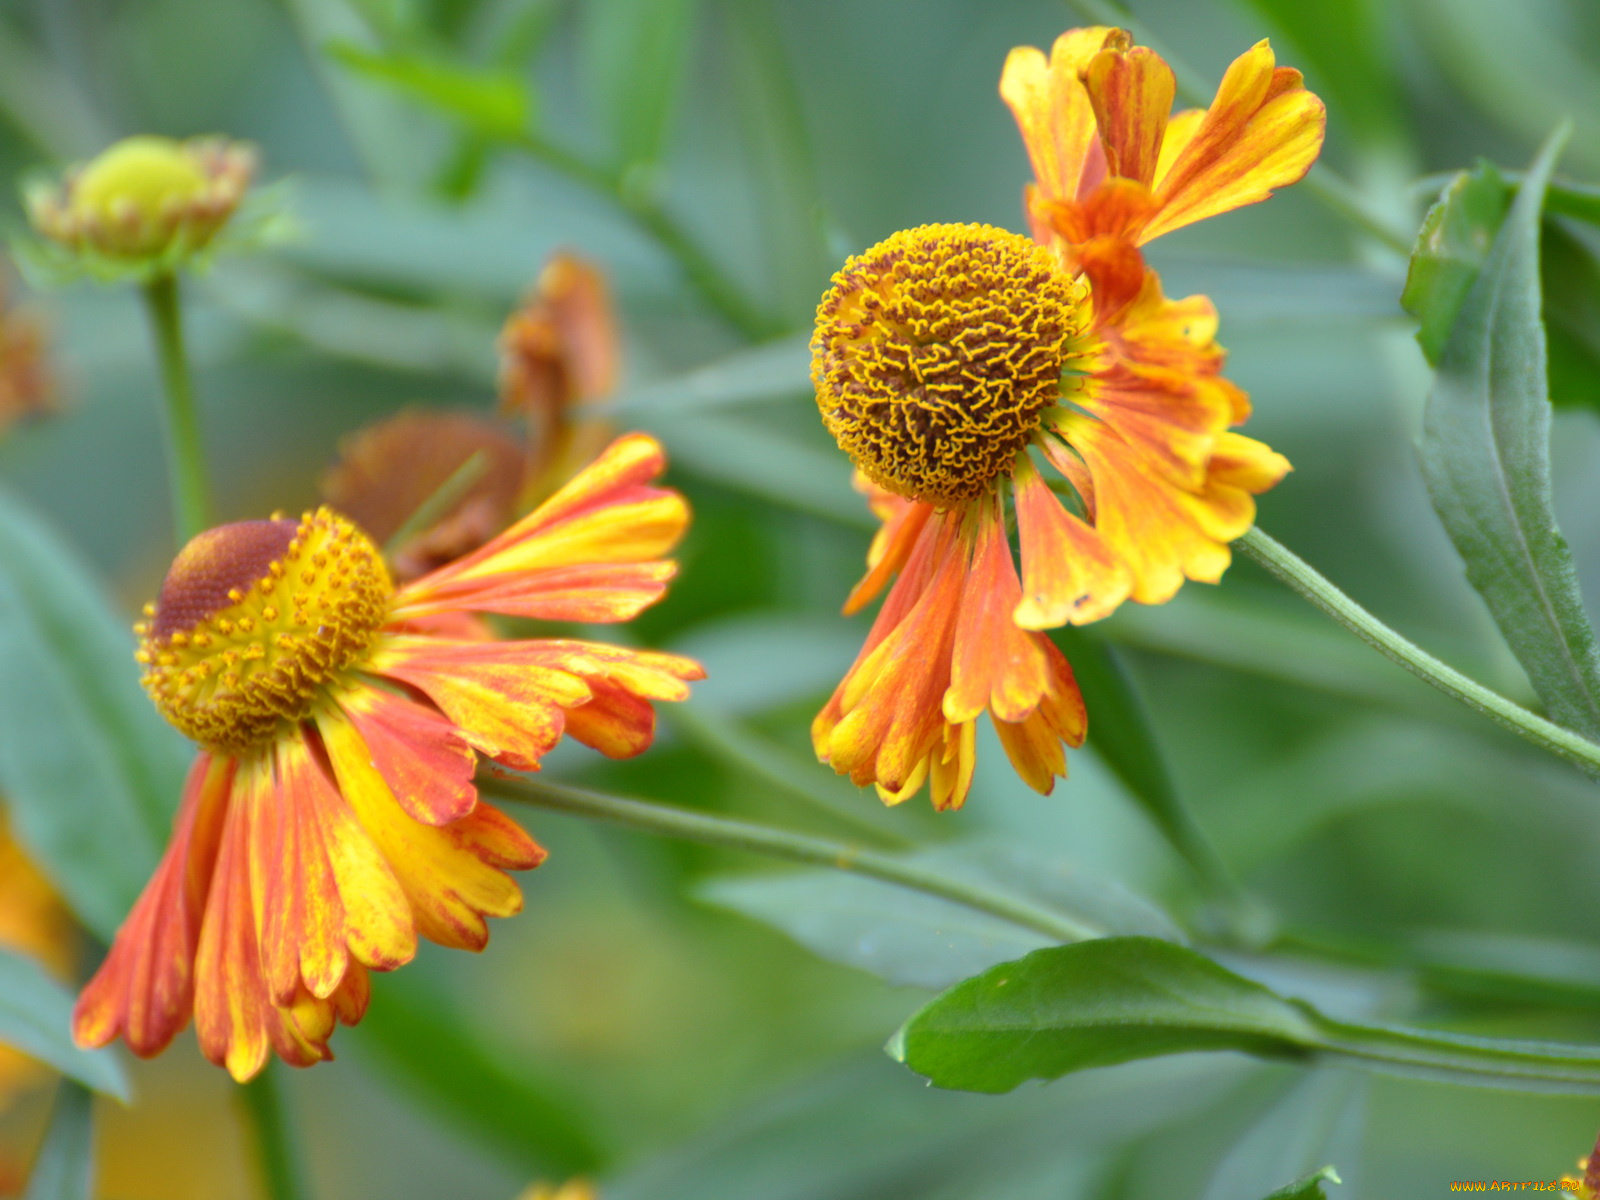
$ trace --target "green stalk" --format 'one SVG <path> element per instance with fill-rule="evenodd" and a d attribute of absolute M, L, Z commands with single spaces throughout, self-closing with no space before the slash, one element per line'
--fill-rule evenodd
<path fill-rule="evenodd" d="M 1023 899 L 855 845 L 716 816 L 604 794 L 538 779 L 523 778 L 481 780 L 480 789 L 506 800 L 604 821 L 631 829 L 865 875 L 983 912 L 1067 944 L 1105 935 L 1104 931 L 1053 912 Z"/>
<path fill-rule="evenodd" d="M 630 185 L 626 174 L 605 169 L 568 150 L 531 133 L 523 133 L 513 143 L 525 153 L 611 201 L 674 258 L 690 283 L 724 320 L 747 339 L 758 342 L 780 331 L 767 315 L 761 313 L 737 285 L 725 275 L 709 253 L 653 197 Z"/>
<path fill-rule="evenodd" d="M 178 281 L 174 273 L 162 274 L 144 285 L 143 296 L 156 345 L 164 387 L 167 454 L 176 541 L 180 546 L 213 524 L 206 464 L 185 346 Z"/>
<path fill-rule="evenodd" d="M 300 1166 L 300 1158 L 279 1085 L 277 1063 L 271 1060 L 254 1080 L 240 1088 L 239 1093 L 247 1116 L 266 1196 L 271 1200 L 306 1200 L 309 1195 Z"/>
<path fill-rule="evenodd" d="M 1306 599 L 1386 657 L 1445 694 L 1493 720 L 1533 744 L 1578 766 L 1587 774 L 1600 779 L 1600 746 L 1510 701 L 1445 664 L 1378 620 L 1297 556 L 1255 526 L 1233 544 Z"/>

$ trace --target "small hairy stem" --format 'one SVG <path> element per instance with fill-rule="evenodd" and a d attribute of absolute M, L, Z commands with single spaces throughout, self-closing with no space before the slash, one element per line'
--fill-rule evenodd
<path fill-rule="evenodd" d="M 656 200 L 629 184 L 628 176 L 601 167 L 572 152 L 533 134 L 523 134 L 513 143 L 525 153 L 610 200 L 675 259 L 687 279 L 709 305 L 740 334 L 755 342 L 780 332 L 725 273 L 691 235 Z"/>
<path fill-rule="evenodd" d="M 1255 526 L 1233 544 L 1279 579 L 1386 657 L 1454 699 L 1483 714 L 1542 749 L 1570 761 L 1592 777 L 1600 778 L 1600 746 L 1510 701 L 1445 664 L 1378 620 L 1314 569 Z"/>
<path fill-rule="evenodd" d="M 167 453 L 176 540 L 180 546 L 212 525 L 209 483 L 184 340 L 178 278 L 169 272 L 144 285 L 143 295 L 158 353 L 164 388 Z"/>
<path fill-rule="evenodd" d="M 603 821 L 629 828 L 867 876 L 983 912 L 1065 943 L 1103 936 L 1104 931 L 1036 905 L 1024 899 L 855 845 L 726 818 L 611 795 L 537 779 L 486 779 L 482 790 L 508 800 Z"/>
<path fill-rule="evenodd" d="M 279 1087 L 277 1063 L 270 1061 L 258 1076 L 239 1090 L 266 1195 L 271 1200 L 307 1200 L 309 1193 L 305 1185 L 296 1143 Z"/>

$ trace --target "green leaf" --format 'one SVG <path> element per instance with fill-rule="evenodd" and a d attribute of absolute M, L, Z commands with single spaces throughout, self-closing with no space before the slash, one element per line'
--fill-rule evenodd
<path fill-rule="evenodd" d="M 1551 497 L 1549 442 L 1551 412 L 1547 389 L 1539 269 L 1540 214 L 1547 180 L 1566 133 L 1559 131 L 1548 140 L 1526 176 L 1477 278 L 1457 312 L 1442 350 L 1419 444 L 1424 475 L 1437 513 L 1466 564 L 1468 579 L 1480 593 L 1553 720 L 1587 737 L 1600 739 L 1600 654 L 1584 610 L 1569 549 L 1556 524 Z"/>
<path fill-rule="evenodd" d="M 821 957 L 868 971 L 895 985 L 938 989 L 1053 942 L 1038 931 L 957 904 L 878 880 L 834 871 L 806 870 L 786 873 L 713 879 L 698 887 L 699 897 L 779 929 Z M 1180 931 L 1157 909 L 1109 879 L 1007 845 L 977 846 L 967 844 L 906 856 L 910 862 L 1014 894 L 1085 925 L 1114 934 L 1140 934 L 1181 941 Z"/>
<path fill-rule="evenodd" d="M 1196 870 L 1215 883 L 1225 879 L 1226 871 L 1180 795 L 1170 773 L 1147 712 L 1117 651 L 1098 633 L 1075 627 L 1065 627 L 1049 632 L 1070 662 L 1090 717 L 1087 744 L 1127 788 L 1135 801 L 1168 841 Z"/>
<path fill-rule="evenodd" d="M 675 415 L 757 402 L 787 400 L 811 395 L 809 334 L 780 339 L 735 352 L 710 364 L 662 381 L 626 390 L 606 405 L 611 411 L 641 420 L 650 416 Z"/>
<path fill-rule="evenodd" d="M 65 1080 L 58 1089 L 50 1122 L 42 1145 L 34 1164 L 23 1200 L 90 1200 L 94 1193 L 93 1102 L 91 1092 L 73 1082 Z"/>
<path fill-rule="evenodd" d="M 889 1053 L 940 1087 L 992 1093 L 1007 1091 L 1030 1079 L 1052 1079 L 1081 1069 L 1191 1051 L 1235 1050 L 1267 1057 L 1301 1057 L 1319 1043 L 1319 1029 L 1303 1008 L 1183 947 L 1152 938 L 1131 937 L 1096 940 L 1039 950 L 1018 961 L 998 966 L 949 990 L 912 1016 L 890 1042 Z"/>
<path fill-rule="evenodd" d="M 127 1100 L 127 1085 L 117 1061 L 108 1050 L 83 1051 L 73 1043 L 70 1028 L 74 996 L 53 979 L 32 959 L 0 948 L 0 1043 L 14 1048 L 54 1068 L 90 1088 Z"/>
<path fill-rule="evenodd" d="M 586 79 L 611 134 L 618 163 L 624 167 L 653 165 L 661 160 L 690 54 L 697 11 L 695 0 L 591 0 L 582 6 L 583 62 Z"/>
<path fill-rule="evenodd" d="M 469 1136 L 498 1151 L 503 1158 L 529 1172 L 570 1175 L 593 1173 L 605 1164 L 605 1154 L 581 1112 L 555 1084 L 544 1085 L 474 1039 L 442 998 L 432 993 L 428 985 L 401 973 L 384 980 L 381 1003 L 374 1004 L 358 1029 L 352 1031 L 352 1042 L 373 1055 L 378 1065 L 397 1078 L 417 1098 Z"/>
<path fill-rule="evenodd" d="M 1329 1165 L 1299 1180 L 1271 1193 L 1263 1200 L 1323 1200 L 1326 1194 L 1322 1186 L 1323 1182 L 1341 1183 L 1342 1181 L 1333 1166 Z"/>
<path fill-rule="evenodd" d="M 1548 351 L 1550 401 L 1559 408 L 1585 407 L 1600 410 L 1600 231 L 1568 218 L 1550 216 L 1548 203 L 1541 244 L 1541 270 Z"/>
<path fill-rule="evenodd" d="M 335 41 L 325 47 L 330 56 L 356 73 L 391 86 L 410 98 L 447 114 L 481 135 L 498 140 L 512 140 L 527 132 L 532 116 L 532 93 L 515 73 L 499 68 L 478 68 L 455 63 L 437 55 L 416 53 L 376 53 L 352 43 Z"/>
<path fill-rule="evenodd" d="M 0 493 L 0 793 L 9 802 L 19 837 L 88 927 L 108 942 L 154 868 L 168 831 L 191 753 L 183 739 L 163 721 L 140 689 L 130 633 L 108 608 L 87 572 L 45 526 L 14 500 Z"/>
<path fill-rule="evenodd" d="M 1436 365 L 1458 315 L 1481 270 L 1510 205 L 1513 190 L 1492 164 L 1483 161 L 1473 171 L 1457 174 L 1425 217 L 1412 258 L 1400 305 L 1419 320 L 1417 338 L 1430 364 Z"/>

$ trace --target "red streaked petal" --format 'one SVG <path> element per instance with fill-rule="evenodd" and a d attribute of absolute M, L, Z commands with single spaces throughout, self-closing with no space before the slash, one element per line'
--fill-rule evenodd
<path fill-rule="evenodd" d="M 518 770 L 536 770 L 540 759 L 558 742 L 565 727 L 565 711 L 588 700 L 591 689 L 572 674 L 542 664 L 525 649 L 534 643 L 519 642 L 472 644 L 395 636 L 386 638 L 369 662 L 369 669 L 420 689 L 458 728 L 463 738 L 475 749 Z"/>
<path fill-rule="evenodd" d="M 675 562 L 665 561 L 580 565 L 479 576 L 447 582 L 432 588 L 425 603 L 412 602 L 395 614 L 398 622 L 413 622 L 423 613 L 452 611 L 453 606 L 531 619 L 593 623 L 615 623 L 629 620 L 661 598 L 678 570 Z"/>
<path fill-rule="evenodd" d="M 341 940 L 357 963 L 376 970 L 389 971 L 413 959 L 417 947 L 416 931 L 409 904 L 393 869 L 354 815 L 353 805 L 328 776 L 322 762 L 302 743 L 281 748 L 279 755 L 280 803 L 305 814 L 305 819 L 325 853 L 337 888 L 343 915 L 341 928 L 327 931 Z M 343 743 L 345 767 L 339 786 L 383 791 L 383 798 L 394 804 L 391 793 L 369 758 L 359 751 L 350 754 L 353 743 Z M 303 956 L 302 974 L 314 994 L 327 995 L 306 967 Z"/>
<path fill-rule="evenodd" d="M 1165 61 L 1147 47 L 1101 49 L 1084 68 L 1082 79 L 1093 109 L 1110 175 L 1123 177 L 1147 186 L 1153 181 L 1159 154 L 1176 91 L 1175 75 Z"/>
<path fill-rule="evenodd" d="M 259 787 L 238 799 L 246 811 L 246 846 L 250 868 L 252 901 L 259 919 L 258 936 L 262 969 L 270 998 L 278 1005 L 292 1004 L 303 985 L 315 995 L 326 996 L 339 986 L 349 965 L 345 912 L 336 879 L 324 847 L 316 814 L 282 775 L 274 788 L 263 793 Z"/>
<path fill-rule="evenodd" d="M 1012 617 L 1022 595 L 998 502 L 990 502 L 977 521 L 972 556 L 961 599 L 952 652 L 950 685 L 942 700 L 944 720 L 965 725 L 989 708 L 1009 720 L 1018 720 L 1034 710 L 1045 687 L 1045 661 L 1032 635 L 1018 628 Z M 936 783 L 941 773 L 933 771 Z"/>
<path fill-rule="evenodd" d="M 436 712 L 403 697 L 370 686 L 344 689 L 335 696 L 345 721 L 331 715 L 317 723 L 330 752 L 365 753 L 401 805 L 416 821 L 440 826 L 464 816 L 476 803 L 477 795 L 472 783 L 477 757 L 450 722 Z M 339 752 L 332 749 L 335 742 L 342 743 Z"/>
<path fill-rule="evenodd" d="M 843 615 L 852 615 L 866 606 L 905 566 L 929 517 L 934 511 L 934 505 L 912 501 L 889 492 L 873 484 L 857 470 L 854 481 L 855 487 L 867 496 L 870 507 L 883 523 L 875 534 L 867 555 L 868 571 L 851 591 L 843 607 Z"/>
<path fill-rule="evenodd" d="M 609 563 L 641 563 L 667 553 L 681 537 L 688 523 L 688 507 L 678 493 L 647 486 L 666 466 L 660 445 L 646 435 L 632 434 L 614 441 L 594 462 L 545 503 L 481 549 L 400 590 L 395 599 L 395 613 L 402 618 L 413 606 L 424 610 L 434 605 L 443 585 L 471 580 L 486 581 L 510 573 Z M 451 605 L 473 607 L 468 593 L 453 587 Z"/>
<path fill-rule="evenodd" d="M 1096 144 L 1096 124 L 1093 110 L 1079 73 L 1103 47 L 1128 45 L 1128 34 L 1113 27 L 1091 27 L 1067 31 L 1057 39 L 1048 58 L 1034 46 L 1013 48 L 1004 64 L 999 91 L 1017 122 L 1044 199 L 1072 200 L 1077 197 L 1091 151 Z"/>
<path fill-rule="evenodd" d="M 1185 122 L 1183 149 L 1170 157 L 1164 152 L 1155 185 L 1164 207 L 1143 232 L 1143 241 L 1190 223 L 1265 199 L 1276 188 L 1298 181 L 1309 169 L 1322 148 L 1327 118 L 1322 100 L 1305 89 L 1299 71 L 1275 67 L 1275 56 L 1265 39 L 1230 64 L 1211 105 L 1202 117 Z"/>
<path fill-rule="evenodd" d="M 1128 596 L 1131 582 L 1126 566 L 1096 530 L 1066 511 L 1025 454 L 1020 457 L 1014 487 L 1022 565 L 1021 597 L 1013 612 L 1014 621 L 1024 629 L 1047 629 L 1067 623 L 1082 624 L 1106 617 Z"/>
<path fill-rule="evenodd" d="M 221 827 L 235 776 L 236 760 L 200 752 L 189 772 L 169 848 L 119 931 L 106 958 L 77 1001 L 73 1016 L 73 1037 L 81 1047 L 103 1046 L 121 1034 L 134 1054 L 147 1058 L 159 1053 L 188 1022 L 193 1011 L 195 954 L 218 850 Z"/>

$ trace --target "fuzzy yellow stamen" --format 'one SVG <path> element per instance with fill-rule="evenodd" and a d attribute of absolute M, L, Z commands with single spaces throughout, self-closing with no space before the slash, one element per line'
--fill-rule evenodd
<path fill-rule="evenodd" d="M 1082 289 L 1058 268 L 1050 252 L 1025 238 L 988 225 L 930 225 L 898 233 L 845 264 L 819 306 L 813 349 L 813 379 L 824 424 L 870 480 L 897 494 L 946 506 L 975 498 L 987 490 L 1034 437 L 1045 412 L 1060 402 L 1064 374 L 1068 372 L 1087 322 Z"/>
<path fill-rule="evenodd" d="M 148 620 L 135 627 L 142 640 L 136 657 L 145 666 L 144 685 L 161 712 L 183 733 L 204 745 L 238 754 L 274 737 L 281 722 L 302 720 L 310 711 L 322 687 L 366 652 L 386 617 L 393 586 L 377 547 L 352 524 L 325 507 L 300 519 L 243 522 L 212 529 L 190 541 L 172 565 L 156 603 L 146 609 Z"/>

